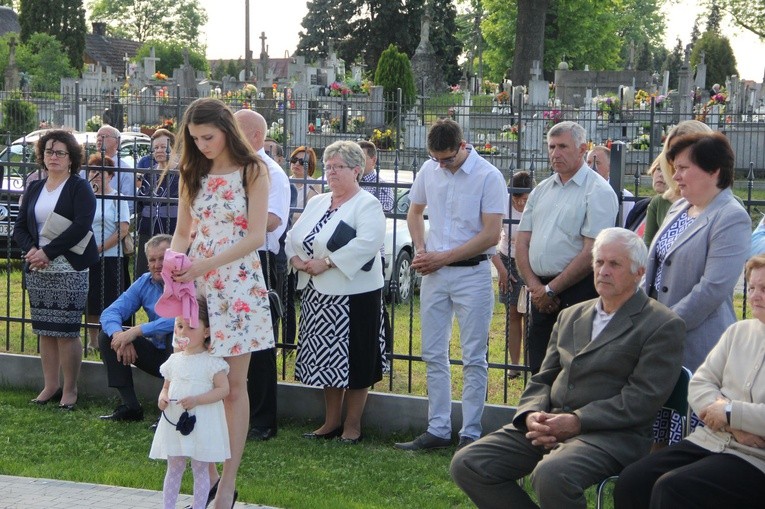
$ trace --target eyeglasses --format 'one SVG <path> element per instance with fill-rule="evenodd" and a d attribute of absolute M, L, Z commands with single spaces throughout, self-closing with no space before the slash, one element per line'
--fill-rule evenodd
<path fill-rule="evenodd" d="M 103 140 L 106 138 L 110 138 L 119 139 L 119 136 L 109 135 L 97 135 L 96 139 L 99 140 Z"/>
<path fill-rule="evenodd" d="M 354 168 L 354 167 L 346 165 L 333 165 L 331 166 L 326 166 L 324 167 L 325 173 L 336 172 L 340 170 L 341 169 L 350 169 Z"/>
<path fill-rule="evenodd" d="M 436 158 L 429 154 L 430 159 L 433 161 L 443 165 L 448 165 L 453 163 L 456 159 L 459 153 L 460 149 L 461 148 L 458 148 L 454 155 L 450 157 L 442 159 Z"/>
<path fill-rule="evenodd" d="M 57 150 L 45 149 L 44 151 L 44 155 L 48 157 L 52 157 L 54 156 L 58 158 L 63 158 L 69 155 L 69 153 L 65 151 L 61 150 Z"/>
<path fill-rule="evenodd" d="M 290 158 L 290 162 L 291 164 L 295 164 L 303 166 L 304 164 L 304 160 L 301 158 L 299 158 L 294 156 Z"/>

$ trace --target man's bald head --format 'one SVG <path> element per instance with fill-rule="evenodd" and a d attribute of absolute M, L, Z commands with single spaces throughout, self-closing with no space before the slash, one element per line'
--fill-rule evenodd
<path fill-rule="evenodd" d="M 247 109 L 243 109 L 235 112 L 234 116 L 239 127 L 254 150 L 258 151 L 263 148 L 267 130 L 267 124 L 265 118 L 260 114 L 254 111 Z"/>
<path fill-rule="evenodd" d="M 610 149 L 604 146 L 595 146 L 587 155 L 587 164 L 598 172 L 604 179 L 609 180 L 610 174 Z"/>

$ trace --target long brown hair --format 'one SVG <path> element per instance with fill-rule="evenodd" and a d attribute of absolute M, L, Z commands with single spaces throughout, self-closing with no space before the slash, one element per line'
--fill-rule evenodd
<path fill-rule="evenodd" d="M 266 166 L 256 154 L 243 135 L 236 122 L 232 112 L 222 101 L 212 98 L 201 98 L 191 102 L 184 115 L 177 140 L 175 149 L 180 155 L 179 169 L 181 177 L 180 196 L 191 204 L 201 189 L 202 178 L 209 174 L 213 162 L 206 158 L 197 148 L 190 134 L 189 129 L 190 124 L 200 125 L 204 124 L 211 125 L 223 131 L 226 138 L 226 149 L 232 161 L 243 167 L 251 166 L 254 171 L 248 171 L 245 186 L 249 187 L 253 181 L 263 175 L 268 179 Z"/>

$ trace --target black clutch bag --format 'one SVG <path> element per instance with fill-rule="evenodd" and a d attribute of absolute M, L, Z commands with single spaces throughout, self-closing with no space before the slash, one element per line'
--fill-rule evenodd
<path fill-rule="evenodd" d="M 332 252 L 333 252 L 345 246 L 349 242 L 356 237 L 356 230 L 345 222 L 341 220 L 327 243 L 327 249 Z M 370 271 L 374 263 L 374 257 L 366 263 L 361 269 L 366 272 Z"/>

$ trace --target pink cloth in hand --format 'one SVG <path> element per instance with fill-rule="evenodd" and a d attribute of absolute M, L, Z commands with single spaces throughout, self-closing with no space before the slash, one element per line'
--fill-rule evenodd
<path fill-rule="evenodd" d="M 173 280 L 172 275 L 173 271 L 187 268 L 191 265 L 191 261 L 187 255 L 167 249 L 164 255 L 163 267 L 161 273 L 164 284 L 164 292 L 155 305 L 155 311 L 159 316 L 170 318 L 181 316 L 188 320 L 190 327 L 195 328 L 199 326 L 199 310 L 194 282 L 180 283 Z"/>

